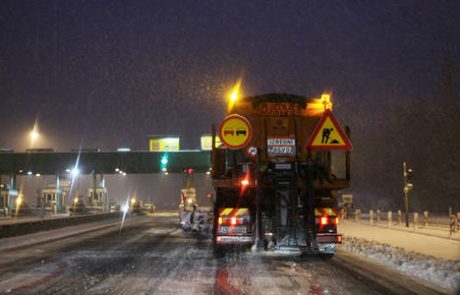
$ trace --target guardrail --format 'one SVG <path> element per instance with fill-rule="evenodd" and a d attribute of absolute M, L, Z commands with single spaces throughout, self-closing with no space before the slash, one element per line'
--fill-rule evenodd
<path fill-rule="evenodd" d="M 75 225 L 105 220 L 120 217 L 122 213 L 118 212 L 114 212 L 110 213 L 99 214 L 85 215 L 79 215 L 60 218 L 50 219 L 37 219 L 37 220 L 0 225 L 0 238 L 13 237 L 42 231 L 49 230 Z"/>

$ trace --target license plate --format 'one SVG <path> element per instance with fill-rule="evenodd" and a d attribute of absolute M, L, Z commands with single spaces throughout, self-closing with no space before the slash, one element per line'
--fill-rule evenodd
<path fill-rule="evenodd" d="M 247 228 L 244 226 L 233 226 L 235 227 L 229 226 L 220 226 L 219 229 L 219 233 L 222 234 L 246 234 L 247 232 Z"/>

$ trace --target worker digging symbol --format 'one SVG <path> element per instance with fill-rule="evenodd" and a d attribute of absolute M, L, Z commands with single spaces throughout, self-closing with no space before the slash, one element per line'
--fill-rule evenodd
<path fill-rule="evenodd" d="M 324 128 L 322 131 L 322 138 L 321 143 L 328 143 L 330 135 L 333 130 L 333 128 Z"/>

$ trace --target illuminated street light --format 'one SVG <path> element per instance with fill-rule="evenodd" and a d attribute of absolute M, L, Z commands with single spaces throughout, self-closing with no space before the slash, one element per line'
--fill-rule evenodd
<path fill-rule="evenodd" d="M 19 195 L 16 200 L 16 204 L 18 207 L 21 206 L 21 205 L 23 201 L 22 197 L 23 196 Z"/>
<path fill-rule="evenodd" d="M 70 173 L 72 177 L 73 178 L 77 177 L 80 173 L 80 170 L 76 167 L 74 168 L 70 171 Z"/>
<path fill-rule="evenodd" d="M 76 196 L 74 199 L 74 204 L 77 204 L 79 200 L 78 196 L 77 198 Z"/>
<path fill-rule="evenodd" d="M 31 140 L 34 141 L 38 139 L 39 135 L 39 133 L 34 129 L 33 131 L 32 129 L 30 136 L 31 136 Z"/>
<path fill-rule="evenodd" d="M 38 130 L 38 124 L 37 119 L 34 124 L 33 128 L 30 132 L 30 147 L 32 148 L 38 139 L 39 139 L 40 135 L 39 131 Z"/>
<path fill-rule="evenodd" d="M 131 198 L 131 203 L 133 206 L 136 202 L 136 199 L 134 198 L 135 197 Z"/>
<path fill-rule="evenodd" d="M 27 174 L 27 175 L 31 176 L 33 174 L 32 171 L 28 171 Z"/>
<path fill-rule="evenodd" d="M 39 177 L 42 175 L 39 173 L 37 173 L 36 176 Z"/>

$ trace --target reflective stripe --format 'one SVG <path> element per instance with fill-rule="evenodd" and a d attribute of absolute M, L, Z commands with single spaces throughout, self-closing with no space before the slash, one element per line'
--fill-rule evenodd
<path fill-rule="evenodd" d="M 336 215 L 335 211 L 330 208 L 325 208 L 325 210 L 329 216 L 336 216 Z"/>
<path fill-rule="evenodd" d="M 314 213 L 315 211 L 315 216 L 321 216 L 322 215 L 320 211 L 319 210 L 315 208 Z"/>
<path fill-rule="evenodd" d="M 235 208 L 226 208 L 218 215 L 222 216 L 225 216 L 230 214 L 234 209 Z"/>
<path fill-rule="evenodd" d="M 326 215 L 326 216 L 330 216 L 334 217 L 337 216 L 336 211 L 331 208 L 315 208 L 315 216 L 318 217 Z"/>
<path fill-rule="evenodd" d="M 238 210 L 235 215 L 236 216 L 246 215 L 248 211 L 248 209 L 246 208 L 242 208 Z"/>
<path fill-rule="evenodd" d="M 220 209 L 222 210 L 219 215 L 220 216 L 239 216 L 248 215 L 248 209 L 246 208 L 234 209 L 236 208 L 226 208 L 224 209 Z"/>

